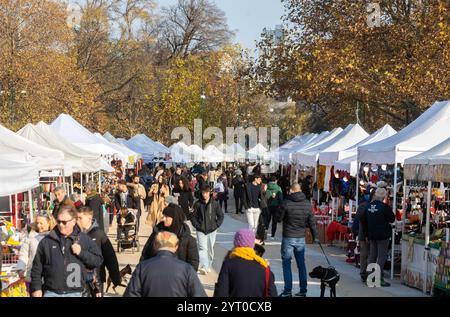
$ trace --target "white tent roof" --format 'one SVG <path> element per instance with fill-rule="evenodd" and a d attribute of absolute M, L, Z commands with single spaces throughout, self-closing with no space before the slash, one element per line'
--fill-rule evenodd
<path fill-rule="evenodd" d="M 380 141 L 389 137 L 397 133 L 390 125 L 387 124 L 381 128 L 364 140 L 344 151 L 341 151 L 339 155 L 341 159 L 334 163 L 335 169 L 338 170 L 348 171 L 352 176 L 356 176 L 357 170 L 357 151 L 358 147 Z"/>
<path fill-rule="evenodd" d="M 278 155 L 281 162 L 286 164 L 292 162 L 292 155 L 300 151 L 305 148 L 309 148 L 315 144 L 317 144 L 330 135 L 330 131 L 322 131 L 319 135 L 315 134 L 310 134 L 306 136 L 297 142 L 293 143 L 291 147 L 286 148 L 280 151 Z"/>
<path fill-rule="evenodd" d="M 357 124 L 349 124 L 343 131 L 339 133 L 333 138 L 328 138 L 328 141 L 322 142 L 296 154 L 295 158 L 297 163 L 306 166 L 315 166 L 320 155 L 320 165 L 329 165 L 328 161 L 330 161 L 330 157 L 325 157 L 325 161 L 323 163 L 322 160 L 321 153 L 324 152 L 337 151 L 345 149 L 365 139 L 369 135 Z M 330 163 L 333 164 L 334 160 Z"/>
<path fill-rule="evenodd" d="M 103 137 L 107 140 L 111 142 L 116 141 L 117 143 L 117 140 L 111 133 L 107 132 L 103 134 Z"/>
<path fill-rule="evenodd" d="M 152 140 L 144 134 L 138 134 L 133 137 L 126 142 L 126 144 L 132 150 L 142 154 L 145 159 L 152 159 L 155 157 L 161 156 L 165 154 L 170 153 L 170 150 L 166 148 L 162 148 L 160 144 Z"/>
<path fill-rule="evenodd" d="M 206 162 L 213 163 L 217 163 L 225 161 L 225 156 L 218 148 L 213 145 L 208 145 L 204 150 L 204 158 Z"/>
<path fill-rule="evenodd" d="M 305 163 L 298 160 L 300 159 L 302 154 L 310 150 L 310 149 L 314 149 L 316 150 L 321 146 L 324 144 L 330 144 L 328 143 L 331 139 L 332 140 L 338 136 L 342 131 L 343 133 L 343 129 L 339 127 L 334 129 L 330 132 L 326 134 L 327 131 L 323 132 L 315 139 L 298 149 L 296 149 L 296 152 L 292 153 L 292 161 L 295 163 L 300 164 L 304 164 L 305 166 Z M 316 164 L 312 162 L 309 166 L 313 166 Z M 317 161 L 316 159 L 315 162 Z"/>
<path fill-rule="evenodd" d="M 187 150 L 191 155 L 192 156 L 192 160 L 195 161 L 200 162 L 198 161 L 203 161 L 205 157 L 204 152 L 198 145 L 194 144 L 193 144 L 189 146 Z"/>
<path fill-rule="evenodd" d="M 405 160 L 404 173 L 405 178 L 410 179 L 416 179 L 425 181 L 450 182 L 450 137 L 443 142 L 432 148 L 418 155 Z"/>
<path fill-rule="evenodd" d="M 424 152 L 416 156 L 406 159 L 404 163 L 406 165 L 445 165 L 450 164 L 450 137 L 448 139 L 427 151 Z"/>
<path fill-rule="evenodd" d="M 444 101 L 442 102 L 437 102 L 433 105 L 412 123 L 394 135 L 381 141 L 364 146 L 358 148 L 358 161 L 363 162 L 377 164 L 387 164 L 402 163 L 408 158 L 419 154 L 439 144 L 440 141 L 450 137 L 450 101 Z"/>
<path fill-rule="evenodd" d="M 65 114 L 62 114 L 50 124 L 50 127 L 57 133 L 63 137 L 70 142 L 82 148 L 95 153 L 106 156 L 107 155 L 111 156 L 115 155 L 119 157 L 122 161 L 128 161 L 126 155 L 114 148 L 102 142 L 100 142 L 98 138 L 69 115 Z"/>
<path fill-rule="evenodd" d="M 6 196 L 27 191 L 28 190 L 39 186 L 39 169 L 37 161 L 21 162 L 12 161 L 8 160 L 0 159 L 0 197 Z"/>
<path fill-rule="evenodd" d="M 170 153 L 172 160 L 172 162 L 181 163 L 188 163 L 192 161 L 191 156 L 188 150 L 188 146 L 184 143 L 182 142 L 178 142 L 169 147 Z"/>
<path fill-rule="evenodd" d="M 279 147 L 280 151 L 282 149 L 287 149 L 291 148 L 296 145 L 303 141 L 305 139 L 309 137 L 311 137 L 315 135 L 317 136 L 317 134 L 309 133 L 305 133 L 307 134 L 299 135 L 293 138 Z"/>
<path fill-rule="evenodd" d="M 250 154 L 252 154 L 261 156 L 267 153 L 269 151 L 260 143 L 258 143 L 258 144 L 247 152 Z"/>
<path fill-rule="evenodd" d="M 27 139 L 0 125 L 0 158 L 14 161 L 25 162 L 32 158 L 36 159 L 40 170 L 64 169 L 64 153 L 61 151 L 52 149 L 48 147 L 38 144 Z"/>
<path fill-rule="evenodd" d="M 41 121 L 37 125 L 28 124 L 16 133 L 29 140 L 47 147 L 59 150 L 63 152 L 65 157 L 64 162 L 71 167 L 73 172 L 92 172 L 100 170 L 102 166 L 100 155 L 85 150 L 69 142 L 55 132 L 45 123 Z"/>
<path fill-rule="evenodd" d="M 339 136 L 334 139 L 329 141 L 329 145 L 326 146 L 324 150 L 319 153 L 318 152 L 320 164 L 323 165 L 330 166 L 334 164 L 334 162 L 340 159 L 340 152 L 353 146 L 358 143 L 367 139 L 369 135 L 359 124 L 355 124 L 347 127 Z"/>
<path fill-rule="evenodd" d="M 104 143 L 105 144 L 114 148 L 127 156 L 127 162 L 131 164 L 133 164 L 142 156 L 138 153 L 137 153 L 119 142 L 115 141 L 109 141 L 99 133 L 94 133 L 94 134 L 99 140 L 99 141 Z"/>

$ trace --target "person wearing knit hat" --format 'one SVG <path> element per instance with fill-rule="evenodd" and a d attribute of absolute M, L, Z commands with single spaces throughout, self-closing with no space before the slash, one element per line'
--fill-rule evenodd
<path fill-rule="evenodd" d="M 370 203 L 366 205 L 360 219 L 362 227 L 368 238 L 370 245 L 370 251 L 367 263 L 377 263 L 381 269 L 381 285 L 383 288 L 391 285 L 385 281 L 383 277 L 383 270 L 388 254 L 389 240 L 392 234 L 391 223 L 395 222 L 395 214 L 390 206 L 383 202 L 387 195 L 387 191 L 382 183 L 383 182 L 378 182 L 379 187 L 375 191 L 373 199 Z"/>
<path fill-rule="evenodd" d="M 234 235 L 234 247 L 226 257 L 222 265 L 215 288 L 214 297 L 277 297 L 274 274 L 270 270 L 268 262 L 256 254 L 254 249 L 255 243 L 255 233 L 249 229 L 241 229 Z"/>
<path fill-rule="evenodd" d="M 234 241 L 234 245 L 235 247 L 239 247 L 254 248 L 255 242 L 255 233 L 252 231 L 248 229 L 241 229 L 235 234 Z"/>

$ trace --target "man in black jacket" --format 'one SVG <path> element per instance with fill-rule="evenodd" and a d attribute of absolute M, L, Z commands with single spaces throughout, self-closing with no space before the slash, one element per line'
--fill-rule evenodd
<path fill-rule="evenodd" d="M 113 247 L 105 232 L 99 228 L 97 220 L 93 218 L 93 211 L 87 207 L 82 207 L 78 212 L 78 224 L 82 231 L 86 233 L 96 244 L 100 248 L 103 259 L 103 262 L 96 274 L 97 280 L 97 284 L 102 296 L 103 296 L 103 286 L 106 281 L 106 267 L 108 268 L 108 272 L 115 287 L 121 283 L 121 279 L 119 269 L 119 264 Z"/>
<path fill-rule="evenodd" d="M 261 202 L 262 204 L 262 192 L 261 187 L 262 177 L 259 175 L 254 175 L 252 182 L 245 184 L 243 204 L 246 211 L 247 218 L 249 229 L 256 233 L 258 226 L 259 219 L 262 209 Z"/>
<path fill-rule="evenodd" d="M 299 183 L 294 183 L 291 187 L 290 193 L 283 202 L 280 209 L 280 216 L 278 219 L 282 220 L 283 224 L 282 241 L 281 250 L 283 273 L 285 285 L 284 290 L 280 296 L 283 297 L 292 297 L 292 278 L 291 263 L 292 255 L 294 254 L 299 273 L 300 288 L 300 292 L 294 296 L 305 297 L 307 292 L 307 271 L 305 261 L 305 239 L 306 229 L 309 227 L 314 241 L 317 236 L 317 231 L 314 217 L 311 210 L 311 203 L 307 200 L 305 195 L 301 191 Z"/>
<path fill-rule="evenodd" d="M 245 186 L 245 182 L 242 176 L 242 171 L 238 168 L 235 172 L 235 176 L 232 181 L 233 191 L 235 202 L 236 210 L 236 214 L 242 213 L 243 214 L 242 210 L 243 206 L 243 201 Z"/>
<path fill-rule="evenodd" d="M 115 195 L 114 203 L 116 211 L 119 212 L 121 208 L 134 209 L 139 211 L 140 205 L 140 200 L 139 196 L 134 195 L 132 191 L 129 191 L 127 184 L 124 180 L 118 181 L 118 191 Z M 136 222 L 136 233 L 138 233 L 140 225 L 138 216 Z M 136 217 L 138 214 L 136 212 Z"/>
<path fill-rule="evenodd" d="M 368 238 L 370 242 L 370 251 L 368 261 L 368 263 L 377 263 L 381 270 L 381 287 L 387 287 L 391 285 L 389 283 L 384 281 L 383 272 L 384 267 L 387 257 L 389 244 L 389 240 L 392 235 L 392 229 L 390 224 L 395 221 L 395 215 L 392 210 L 392 208 L 383 202 L 387 195 L 386 189 L 382 188 L 377 188 L 372 202 L 366 206 L 365 211 L 360 220 L 368 235 Z"/>
<path fill-rule="evenodd" d="M 197 240 L 200 260 L 199 271 L 202 274 L 206 274 L 210 272 L 214 256 L 214 247 L 217 230 L 222 224 L 224 219 L 224 215 L 220 207 L 218 202 L 211 198 L 211 188 L 207 185 L 202 188 L 201 193 L 202 198 L 194 204 L 194 214 L 191 220 L 193 226 L 197 232 Z"/>
<path fill-rule="evenodd" d="M 183 261 L 179 260 L 175 254 L 178 247 L 178 237 L 173 233 L 165 231 L 160 233 L 156 236 L 155 245 L 158 250 L 157 255 L 138 264 L 133 274 L 129 284 L 124 294 L 124 297 L 206 297 L 205 291 L 195 271 L 191 265 Z"/>
<path fill-rule="evenodd" d="M 86 200 L 85 206 L 90 208 L 93 212 L 93 217 L 97 222 L 99 228 L 107 233 L 107 229 L 105 227 L 104 222 L 103 205 L 103 201 L 99 194 L 97 192 L 97 185 L 93 182 L 88 182 L 86 185 L 85 190 L 87 195 Z"/>
<path fill-rule="evenodd" d="M 360 266 L 360 274 L 362 282 L 366 283 L 367 278 L 367 274 L 366 269 L 367 269 L 368 259 L 370 248 L 370 243 L 368 237 L 367 230 L 367 226 L 363 226 L 361 219 L 365 213 L 365 210 L 372 200 L 376 190 L 368 188 L 363 197 L 363 199 L 360 203 L 357 210 L 352 227 L 352 231 L 353 235 L 358 237 L 358 246 L 360 254 L 359 258 Z"/>
<path fill-rule="evenodd" d="M 86 280 L 86 270 L 92 270 L 98 267 L 102 264 L 103 260 L 100 249 L 76 224 L 77 216 L 77 211 L 75 207 L 67 206 L 62 206 L 59 211 L 57 219 L 57 226 L 45 237 L 41 241 L 38 246 L 31 271 L 31 282 L 30 289 L 33 297 L 81 297 L 81 294 L 85 288 Z"/>

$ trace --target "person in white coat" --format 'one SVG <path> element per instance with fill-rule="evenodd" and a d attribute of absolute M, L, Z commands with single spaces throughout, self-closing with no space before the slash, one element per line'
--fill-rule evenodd
<path fill-rule="evenodd" d="M 32 225 L 32 229 L 28 235 L 25 238 L 20 249 L 19 259 L 17 265 L 17 269 L 20 277 L 25 278 L 27 284 L 30 280 L 31 269 L 38 245 L 41 240 L 54 228 L 55 222 L 52 216 L 45 212 L 37 214 L 35 221 Z"/>

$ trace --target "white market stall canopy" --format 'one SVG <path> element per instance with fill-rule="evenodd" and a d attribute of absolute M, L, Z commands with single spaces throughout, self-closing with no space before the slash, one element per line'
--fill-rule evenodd
<path fill-rule="evenodd" d="M 38 164 L 35 160 L 26 162 L 17 162 L 8 160 L 0 159 L 0 197 L 6 196 L 27 191 L 31 189 L 39 186 L 39 168 Z"/>
<path fill-rule="evenodd" d="M 194 144 L 188 146 L 187 150 L 188 152 L 191 156 L 192 161 L 199 162 L 204 161 L 205 157 L 204 152 L 198 145 Z"/>
<path fill-rule="evenodd" d="M 141 154 L 145 162 L 153 161 L 152 160 L 157 157 L 164 157 L 165 155 L 170 153 L 170 150 L 152 140 L 143 134 L 138 134 L 133 137 L 127 141 L 126 141 L 125 145 L 134 151 Z"/>
<path fill-rule="evenodd" d="M 381 141 L 367 145 L 358 148 L 358 162 L 377 164 L 388 164 L 403 163 L 406 159 L 424 152 L 437 145 L 442 141 L 450 137 L 450 101 L 444 101 L 442 102 L 437 102 L 433 105 L 412 123 L 394 135 Z"/>
<path fill-rule="evenodd" d="M 352 176 L 356 176 L 357 172 L 357 151 L 358 147 L 377 142 L 387 138 L 398 133 L 388 124 L 387 124 L 375 132 L 369 136 L 369 137 L 355 145 L 346 150 L 339 153 L 340 159 L 334 163 L 335 170 L 348 171 Z"/>
<path fill-rule="evenodd" d="M 127 156 L 127 162 L 132 165 L 134 165 L 136 161 L 140 158 L 141 158 L 141 155 L 130 149 L 122 144 L 118 142 L 113 141 L 109 141 L 100 134 L 98 133 L 94 133 L 94 134 L 99 140 L 99 141 L 104 143 L 105 144 L 114 148 Z"/>
<path fill-rule="evenodd" d="M 342 156 L 340 156 L 340 152 L 345 150 L 361 142 L 362 141 L 366 140 L 371 136 L 358 124 L 348 126 L 335 140 L 331 141 L 332 143 L 319 153 L 319 161 L 321 165 L 332 166 L 334 162 L 342 158 Z"/>
<path fill-rule="evenodd" d="M 288 164 L 292 163 L 292 155 L 300 151 L 304 148 L 307 148 L 319 142 L 330 135 L 330 131 L 324 131 L 319 134 L 309 134 L 304 136 L 303 138 L 299 139 L 295 142 L 291 143 L 291 145 L 287 146 L 279 151 L 278 155 L 280 162 L 285 163 L 283 164 Z"/>
<path fill-rule="evenodd" d="M 117 157 L 126 163 L 128 159 L 126 155 L 109 145 L 102 142 L 92 133 L 69 115 L 65 114 L 61 114 L 58 118 L 53 121 L 50 126 L 55 132 L 63 137 L 70 142 L 82 148 L 100 155 L 113 157 L 113 156 Z"/>
<path fill-rule="evenodd" d="M 65 159 L 64 157 L 65 165 L 71 166 L 72 172 L 95 172 L 100 170 L 102 166 L 102 159 L 99 154 L 87 151 L 73 144 L 66 140 L 61 136 L 57 135 L 47 124 L 42 121 L 35 125 L 28 124 L 16 133 L 29 140 L 44 146 L 62 151 L 64 153 Z"/>
<path fill-rule="evenodd" d="M 240 161 L 245 160 L 246 156 L 246 150 L 241 145 L 237 143 L 234 143 L 230 145 L 227 145 L 226 159 L 233 162 L 236 161 Z"/>
<path fill-rule="evenodd" d="M 208 145 L 204 150 L 204 158 L 206 162 L 211 163 L 217 163 L 224 162 L 225 160 L 225 156 L 218 148 L 213 145 Z"/>
<path fill-rule="evenodd" d="M 178 142 L 169 147 L 171 159 L 172 159 L 172 162 L 179 163 L 189 163 L 193 160 L 191 160 L 191 156 L 188 150 L 188 146 L 184 143 L 182 142 Z"/>
<path fill-rule="evenodd" d="M 448 139 L 427 151 L 424 152 L 418 155 L 405 160 L 404 170 L 405 178 L 408 179 L 425 181 L 450 182 L 450 137 Z"/>
<path fill-rule="evenodd" d="M 40 170 L 47 170 L 64 169 L 64 153 L 61 151 L 52 149 L 33 142 L 0 125 L 0 158 L 12 161 L 22 162 L 26 162 L 33 158 L 35 159 Z M 66 172 L 70 174 L 70 171 Z"/>
<path fill-rule="evenodd" d="M 318 137 L 312 141 L 298 149 L 297 150 L 296 152 L 292 153 L 292 162 L 295 164 L 302 164 L 306 166 L 301 160 L 302 154 L 312 149 L 315 150 L 319 149 L 324 144 L 330 144 L 328 143 L 331 139 L 332 140 L 338 136 L 342 131 L 343 133 L 343 129 L 339 127 L 334 129 L 330 132 L 328 133 L 324 133 L 324 132 L 320 134 L 320 138 Z M 310 163 L 312 164 L 308 166 L 315 166 L 316 163 Z M 309 162 L 309 158 L 307 155 L 306 157 Z"/>

